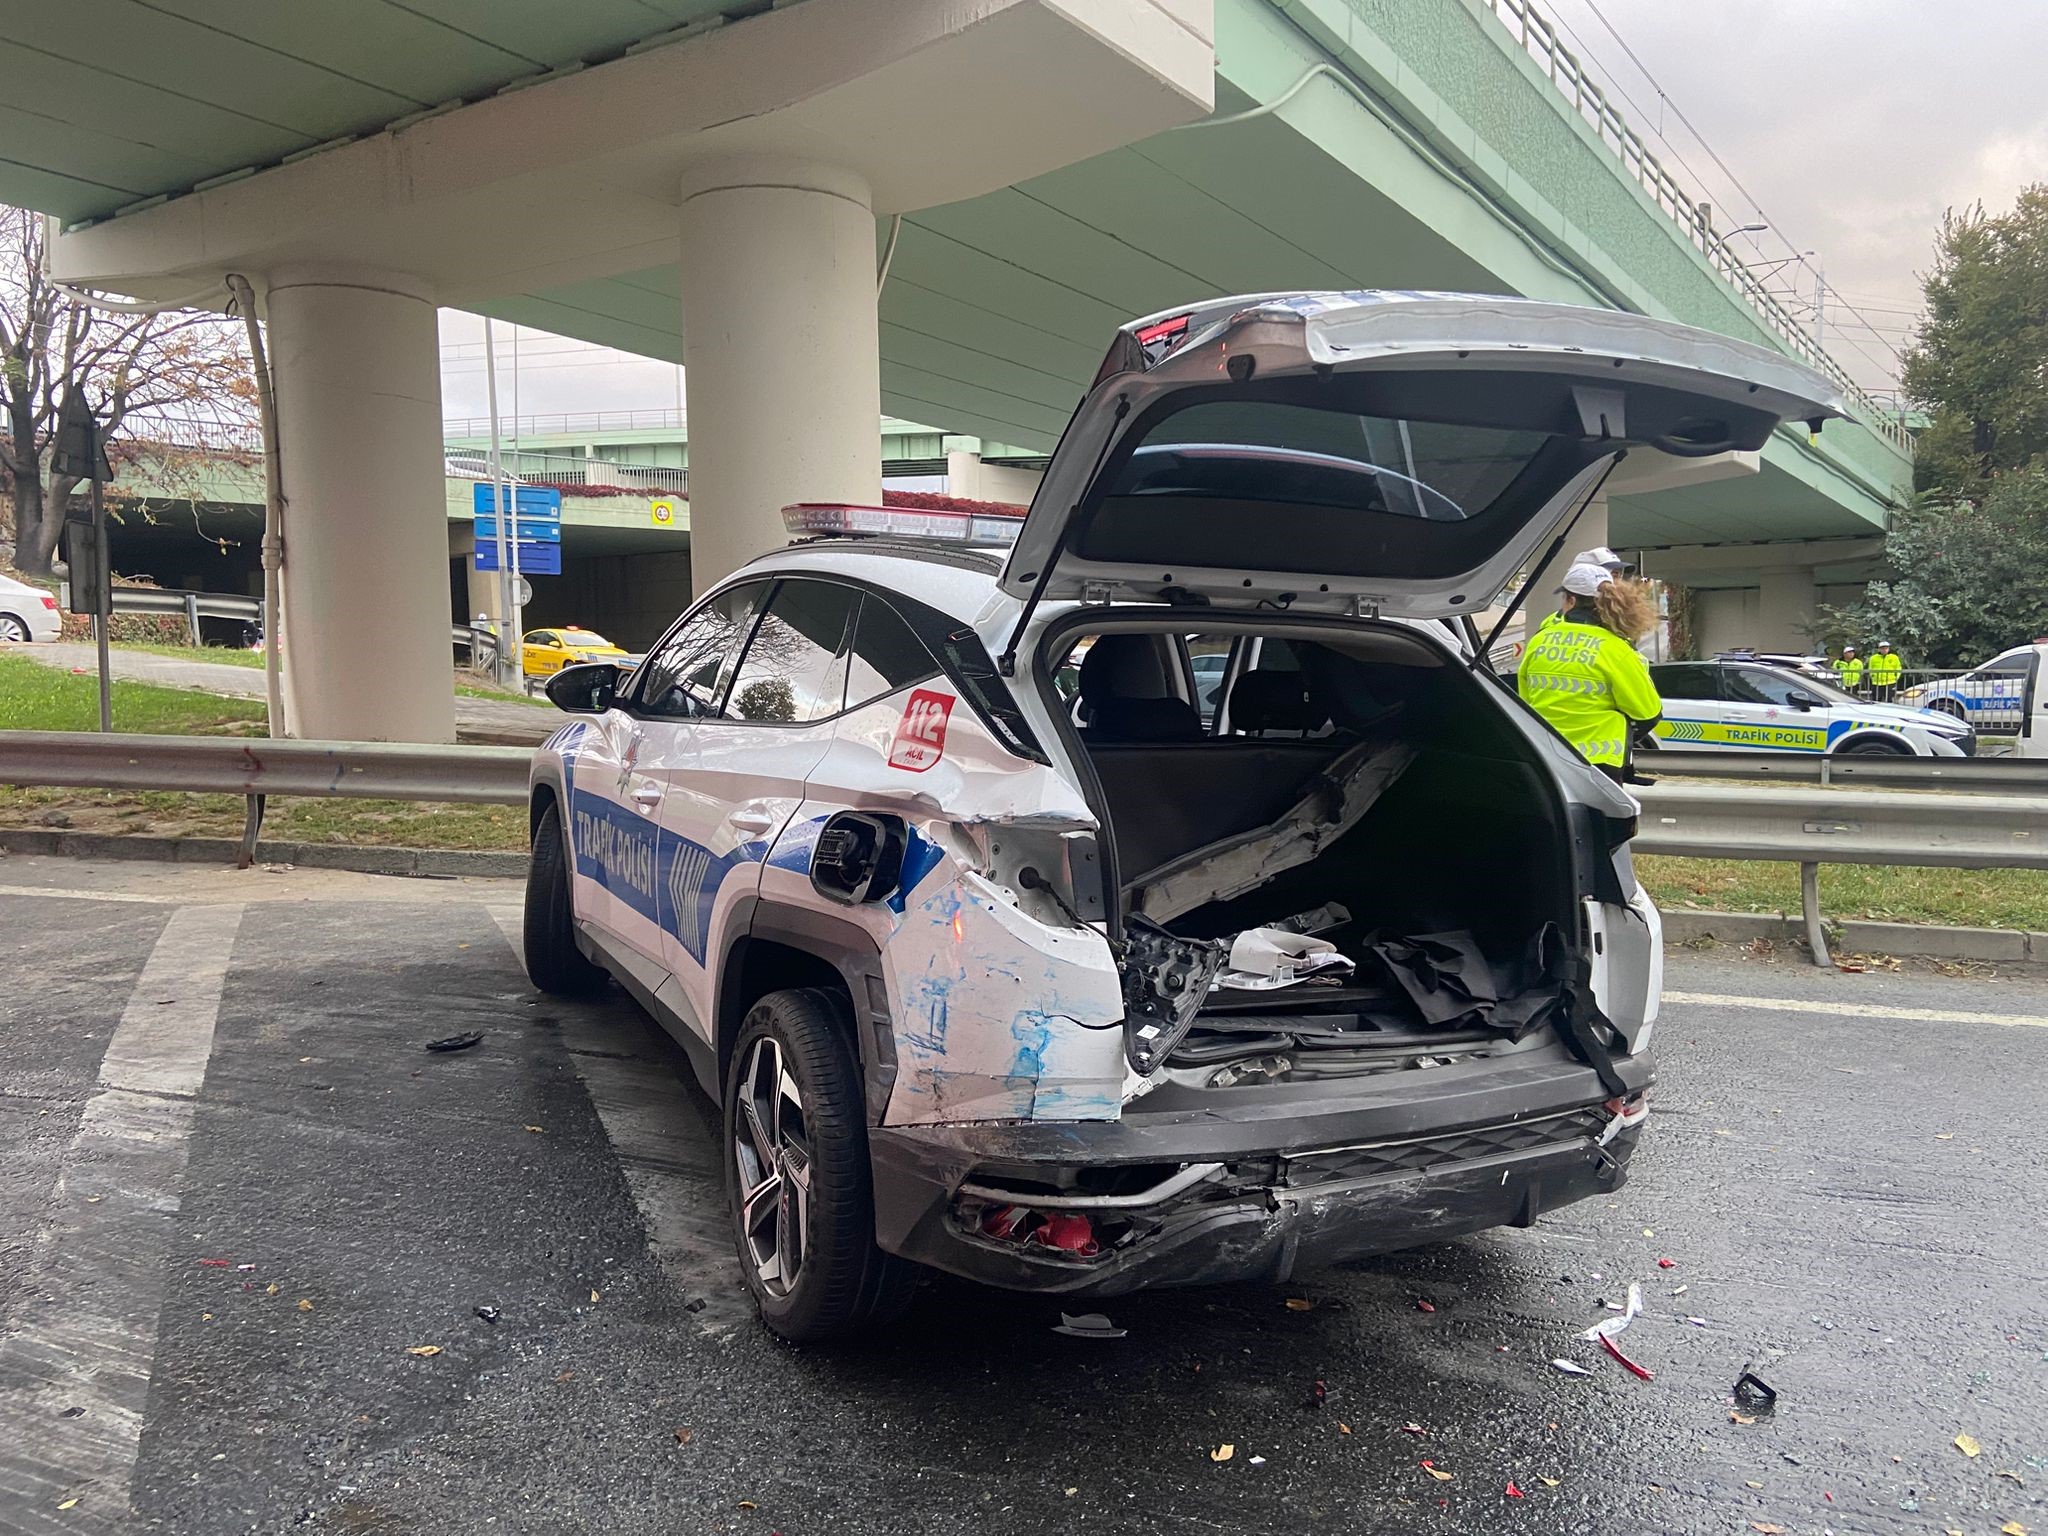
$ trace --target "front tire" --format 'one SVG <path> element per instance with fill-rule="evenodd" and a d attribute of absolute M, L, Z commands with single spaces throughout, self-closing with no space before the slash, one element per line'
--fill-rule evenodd
<path fill-rule="evenodd" d="M 1879 739 L 1867 739 L 1850 744 L 1840 749 L 1840 755 L 1885 756 L 1912 756 L 1912 752 L 1904 746 Z"/>
<path fill-rule="evenodd" d="M 744 1019 L 724 1084 L 724 1125 L 729 1203 L 743 1276 L 767 1327 L 790 1342 L 805 1343 L 847 1336 L 887 1324 L 909 1305 L 916 1269 L 875 1244 L 872 1187 L 860 1080 L 843 999 L 828 990 L 805 989 L 775 992 L 758 1001 Z"/>
<path fill-rule="evenodd" d="M 549 804 L 535 828 L 526 887 L 522 940 L 528 977 L 543 992 L 564 996 L 585 996 L 603 987 L 606 974 L 583 954 L 576 944 L 567 846 L 557 805 Z"/>
<path fill-rule="evenodd" d="M 1960 721 L 1967 720 L 1967 712 L 1962 704 L 1952 698 L 1941 698 L 1932 702 L 1929 708 Z"/>

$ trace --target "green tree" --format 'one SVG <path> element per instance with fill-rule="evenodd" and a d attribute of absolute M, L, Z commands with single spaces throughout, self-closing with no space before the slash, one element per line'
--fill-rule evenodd
<path fill-rule="evenodd" d="M 1816 636 L 1832 651 L 1846 642 L 1865 649 L 1880 639 L 1887 640 L 1913 665 L 1952 667 L 1975 665 L 2001 650 L 2048 633 L 2048 589 L 2040 575 L 2048 566 L 2048 459 L 2029 467 L 1998 475 L 1974 502 L 1949 493 L 1930 494 L 1897 515 L 1886 543 L 1886 577 L 1870 582 L 1861 602 L 1822 610 Z"/>
<path fill-rule="evenodd" d="M 1916 478 L 1923 489 L 1969 490 L 1998 472 L 2024 466 L 2048 451 L 2048 182 L 2023 188 L 2011 213 L 1988 217 L 1981 206 L 1945 216 L 1937 242 L 1934 269 L 1923 281 L 1927 312 L 1917 339 L 1905 356 L 1902 382 L 1910 399 L 1930 411 L 1933 421 L 1918 443 Z"/>

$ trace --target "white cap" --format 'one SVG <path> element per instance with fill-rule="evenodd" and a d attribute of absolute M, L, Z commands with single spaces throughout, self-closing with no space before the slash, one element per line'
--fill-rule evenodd
<path fill-rule="evenodd" d="M 1583 565 L 1597 566 L 1613 574 L 1617 574 L 1628 566 L 1629 562 L 1625 560 L 1609 547 L 1601 546 L 1580 552 L 1573 557 L 1572 566 Z"/>
<path fill-rule="evenodd" d="M 1561 590 L 1567 593 L 1582 596 L 1593 596 L 1604 586 L 1611 583 L 1615 578 L 1609 571 L 1597 564 L 1575 564 L 1568 569 L 1563 579 Z"/>

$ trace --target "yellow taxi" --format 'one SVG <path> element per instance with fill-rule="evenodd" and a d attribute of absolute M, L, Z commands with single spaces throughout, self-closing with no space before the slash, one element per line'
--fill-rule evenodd
<path fill-rule="evenodd" d="M 571 627 L 532 631 L 525 634 L 522 645 L 522 671 L 526 678 L 545 678 L 572 664 L 606 660 L 625 660 L 629 653 L 593 631 Z"/>

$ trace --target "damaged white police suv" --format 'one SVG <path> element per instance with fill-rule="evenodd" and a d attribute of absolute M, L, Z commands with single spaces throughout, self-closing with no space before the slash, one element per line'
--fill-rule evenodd
<path fill-rule="evenodd" d="M 1772 351 L 1637 316 L 1484 296 L 1349 292 L 1224 299 L 1122 329 L 1022 519 L 825 505 L 789 508 L 793 544 L 733 572 L 681 619 L 630 674 L 603 662 L 564 669 L 547 690 L 572 715 L 535 758 L 524 953 L 540 988 L 580 994 L 615 978 L 679 1040 L 722 1109 L 731 1221 L 746 1280 L 769 1327 L 800 1341 L 871 1327 L 903 1307 L 921 1265 L 1016 1289 L 1098 1298 L 1153 1285 L 1282 1278 L 1309 1266 L 1513 1223 L 1620 1185 L 1647 1110 L 1662 940 L 1628 857 L 1637 807 L 1489 674 L 1475 615 L 1568 540 L 1573 520 L 1623 453 L 1756 450 L 1788 419 L 1815 428 L 1844 409 L 1832 385 Z"/>

